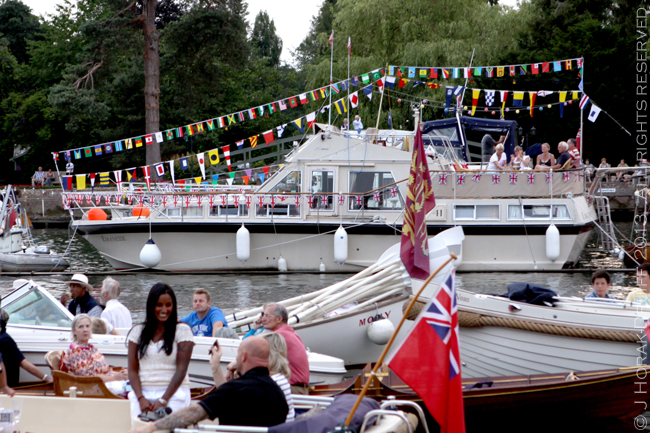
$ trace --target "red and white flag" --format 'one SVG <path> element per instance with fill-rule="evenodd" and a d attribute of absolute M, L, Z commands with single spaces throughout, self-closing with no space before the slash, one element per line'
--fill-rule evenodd
<path fill-rule="evenodd" d="M 461 374 L 461 363 L 459 349 L 459 329 L 454 281 L 456 273 L 452 272 L 416 319 L 411 331 L 393 353 L 387 363 L 390 368 L 410 387 L 420 396 L 429 411 L 439 425 L 441 433 L 465 433 L 465 421 Z"/>
<path fill-rule="evenodd" d="M 202 179 L 205 179 L 205 163 L 204 152 L 201 152 L 196 155 L 202 175 Z"/>
<path fill-rule="evenodd" d="M 144 173 L 145 181 L 147 185 L 147 188 L 149 191 L 150 187 L 150 181 L 151 183 L 150 176 L 150 167 L 148 166 L 143 166 L 142 169 Z"/>
<path fill-rule="evenodd" d="M 457 185 L 465 185 L 465 174 L 460 174 L 458 175 L 457 176 Z"/>
<path fill-rule="evenodd" d="M 231 165 L 230 152 L 229 145 L 227 145 L 223 147 L 223 153 L 227 163 L 229 171 L 232 171 Z"/>
<path fill-rule="evenodd" d="M 492 184 L 500 184 L 501 175 L 499 174 L 493 174 L 492 177 Z"/>
<path fill-rule="evenodd" d="M 351 57 L 351 39 L 349 36 L 348 41 L 347 47 L 349 52 L 349 57 Z"/>
<path fill-rule="evenodd" d="M 518 173 L 510 173 L 509 178 L 509 183 L 515 185 L 517 184 L 518 177 Z"/>
<path fill-rule="evenodd" d="M 331 34 L 328 40 L 331 47 L 333 48 L 334 31 L 332 30 Z"/>
<path fill-rule="evenodd" d="M 358 99 L 358 91 L 353 92 L 355 93 L 350 94 L 349 98 L 350 100 L 351 106 L 352 108 L 356 108 L 357 107 L 359 102 Z"/>

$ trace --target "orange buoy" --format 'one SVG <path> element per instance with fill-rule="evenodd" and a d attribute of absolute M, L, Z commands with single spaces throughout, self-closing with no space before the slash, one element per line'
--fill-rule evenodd
<path fill-rule="evenodd" d="M 99 208 L 93 208 L 88 211 L 88 219 L 91 220 L 96 220 L 100 221 L 103 220 L 107 220 L 107 215 L 105 211 Z"/>
<path fill-rule="evenodd" d="M 135 205 L 132 211 L 133 216 L 140 217 L 148 217 L 150 214 L 150 210 L 143 205 Z"/>

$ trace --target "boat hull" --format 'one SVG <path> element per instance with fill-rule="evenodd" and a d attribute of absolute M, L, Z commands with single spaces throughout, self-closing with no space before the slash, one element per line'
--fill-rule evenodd
<path fill-rule="evenodd" d="M 322 262 L 328 272 L 355 272 L 374 263 L 384 251 L 401 240 L 401 225 L 391 226 L 384 223 L 342 224 L 348 235 L 347 261 L 341 265 L 334 261 L 334 233 L 341 223 L 286 222 L 245 224 L 250 233 L 250 257 L 244 264 L 237 259 L 236 234 L 243 222 L 196 222 L 153 223 L 151 229 L 152 237 L 162 254 L 162 260 L 156 269 L 167 271 L 204 271 L 277 270 L 280 256 L 284 257 L 289 271 L 319 271 Z M 529 270 L 535 266 L 540 270 L 558 270 L 576 264 L 591 232 L 592 224 L 557 224 L 560 234 L 560 257 L 552 262 L 546 256 L 546 225 L 524 227 L 520 225 L 487 225 L 467 224 L 462 226 L 466 234 L 464 245 L 465 256 L 459 269 L 463 271 L 510 270 Z M 75 221 L 79 231 L 102 255 L 117 270 L 142 268 L 138 254 L 149 238 L 149 222 L 103 222 Z M 428 232 L 431 237 L 455 225 L 453 224 L 428 224 Z"/>
<path fill-rule="evenodd" d="M 67 350 L 71 343 L 69 330 L 58 328 L 39 328 L 9 324 L 7 331 L 15 341 L 25 357 L 34 364 L 47 371 L 49 368 L 45 361 L 45 354 L 51 350 Z M 193 386 L 213 385 L 208 353 L 215 339 L 206 337 L 195 337 L 195 344 L 188 371 L 189 376 Z M 338 383 L 346 373 L 342 363 L 329 357 L 315 353 L 309 353 L 310 369 L 310 383 Z M 109 365 L 127 368 L 127 345 L 125 336 L 101 335 L 94 335 L 90 341 L 105 357 Z M 218 339 L 223 350 L 222 363 L 222 368 L 235 359 L 240 340 L 226 339 Z M 22 369 L 20 380 L 25 382 L 34 380 L 33 376 Z"/>
<path fill-rule="evenodd" d="M 487 295 L 479 295 L 459 290 L 457 294 L 460 328 L 460 349 L 463 377 L 507 376 L 597 370 L 632 366 L 640 363 L 639 354 L 643 344 L 640 339 L 645 322 L 650 316 L 650 309 L 626 304 L 609 304 L 584 302 L 580 299 L 559 301 L 552 307 L 533 305 Z"/>
<path fill-rule="evenodd" d="M 47 254 L 25 253 L 20 252 L 18 253 L 0 253 L 0 270 L 4 272 L 30 272 L 49 271 L 58 272 L 66 270 L 70 265 L 68 261 L 61 255 L 57 254 Z"/>

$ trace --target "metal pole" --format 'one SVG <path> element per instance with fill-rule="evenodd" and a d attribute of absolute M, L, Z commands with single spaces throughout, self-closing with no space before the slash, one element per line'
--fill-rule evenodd
<path fill-rule="evenodd" d="M 348 57 L 348 61 L 347 92 L 347 98 L 346 105 L 349 104 L 349 100 L 350 92 L 350 71 L 351 49 L 351 40 L 349 35 L 348 46 L 348 50 L 349 52 Z M 350 110 L 351 106 L 349 105 L 348 106 L 347 116 L 348 124 L 348 133 L 349 135 L 350 125 Z M 331 111 L 331 106 L 330 109 Z"/>
<path fill-rule="evenodd" d="M 583 118 L 584 110 L 580 110 L 580 132 L 581 136 L 580 141 L 580 148 L 579 150 L 580 162 L 582 162 L 582 158 L 584 154 L 583 150 L 584 148 L 584 137 L 583 122 Z M 584 71 L 585 67 L 584 60 L 584 56 L 582 59 L 582 75 L 581 79 L 583 83 L 583 94 L 585 94 L 584 83 L 585 83 L 584 78 Z"/>
<path fill-rule="evenodd" d="M 333 73 L 333 29 L 332 31 L 332 35 L 330 44 L 331 46 L 331 52 L 330 73 L 330 78 L 329 99 L 328 121 L 328 125 L 330 125 L 330 131 L 331 129 L 331 114 L 332 110 L 331 103 L 332 95 Z"/>
<path fill-rule="evenodd" d="M 383 96 L 385 90 L 385 82 L 383 87 L 384 89 L 384 91 L 381 92 L 380 98 L 380 102 L 379 107 L 377 120 L 375 129 L 378 131 L 378 126 L 380 118 L 381 110 L 382 106 Z M 386 70 L 388 66 L 388 62 L 385 67 Z"/>

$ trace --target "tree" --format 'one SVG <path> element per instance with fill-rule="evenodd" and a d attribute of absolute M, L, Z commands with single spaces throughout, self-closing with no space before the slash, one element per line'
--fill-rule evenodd
<path fill-rule="evenodd" d="M 312 18 L 310 30 L 308 34 L 304 40 L 292 54 L 296 60 L 298 70 L 305 70 L 309 65 L 317 63 L 317 59 L 327 54 L 329 59 L 329 51 L 328 38 L 334 26 L 334 17 L 336 8 L 337 0 L 324 0 L 320 8 L 317 16 Z"/>
<path fill-rule="evenodd" d="M 515 49 L 505 52 L 501 58 L 507 62 L 526 62 L 585 57 L 584 77 L 576 69 L 553 75 L 553 79 L 538 83 L 548 90 L 576 90 L 583 77 L 585 91 L 598 106 L 609 112 L 631 132 L 635 129 L 635 104 L 630 102 L 636 99 L 631 78 L 635 76 L 635 57 L 636 39 L 634 19 L 638 3 L 626 0 L 566 0 L 562 2 L 551 0 L 535 0 L 524 5 L 531 10 L 532 19 L 525 26 L 521 26 L 517 36 L 518 43 Z M 583 131 L 586 157 L 593 161 L 602 157 L 631 159 L 636 158 L 633 139 L 628 135 L 604 113 L 599 116 L 596 123 L 586 120 L 590 110 L 585 110 Z M 531 126 L 534 119 L 536 130 L 547 132 L 540 140 L 555 143 L 575 135 L 579 127 L 579 109 L 571 107 L 574 114 L 573 121 L 558 121 L 557 113 L 535 113 L 535 118 L 525 117 L 521 119 L 525 129 Z"/>
<path fill-rule="evenodd" d="M 38 18 L 31 14 L 30 8 L 20 1 L 14 0 L 5 0 L 0 6 L 0 37 L 5 38 L 8 42 L 8 46 L 11 52 L 19 63 L 25 63 L 29 61 L 29 57 L 27 53 L 27 47 L 28 41 L 37 39 L 40 32 L 40 26 Z"/>
<path fill-rule="evenodd" d="M 256 17 L 250 41 L 256 54 L 260 57 L 267 59 L 267 65 L 271 67 L 277 67 L 280 63 L 280 57 L 282 50 L 282 41 L 276 33 L 274 21 L 270 19 L 266 11 L 260 11 Z"/>

